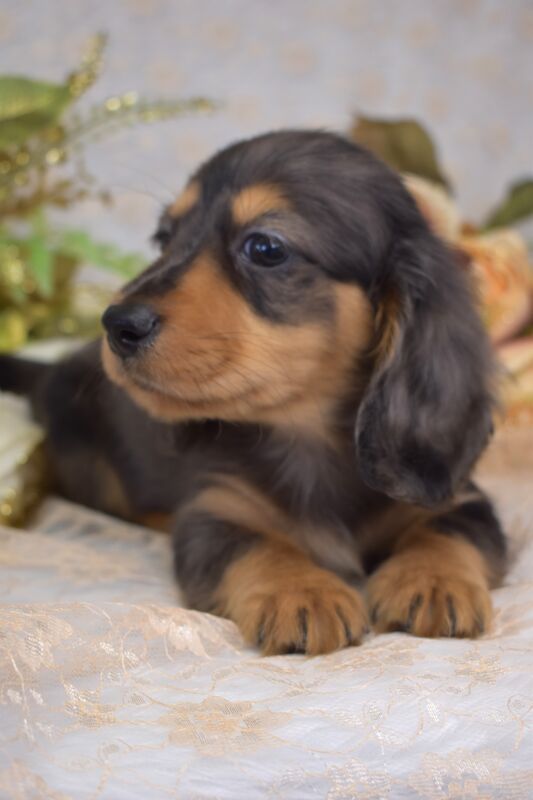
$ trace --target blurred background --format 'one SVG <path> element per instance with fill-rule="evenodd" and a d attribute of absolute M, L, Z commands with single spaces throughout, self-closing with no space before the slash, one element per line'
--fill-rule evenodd
<path fill-rule="evenodd" d="M 120 243 L 123 247 L 148 253 L 148 238 L 161 205 L 175 194 L 191 170 L 213 151 L 238 138 L 284 126 L 321 126 L 346 131 L 355 112 L 375 117 L 413 117 L 424 123 L 432 134 L 464 215 L 474 221 L 483 218 L 501 197 L 510 181 L 533 171 L 533 6 L 530 0 L 405 0 L 401 2 L 366 0 L 112 0 L 0 0 L 0 73 L 17 73 L 57 82 L 78 64 L 88 37 L 100 30 L 109 34 L 105 68 L 96 85 L 79 100 L 83 109 L 106 97 L 134 90 L 149 98 L 206 96 L 222 104 L 214 116 L 180 118 L 157 125 L 126 130 L 86 149 L 86 160 L 92 174 L 114 193 L 113 213 L 103 213 L 99 202 L 85 202 L 74 210 L 76 224 L 82 222 L 102 238 Z"/>

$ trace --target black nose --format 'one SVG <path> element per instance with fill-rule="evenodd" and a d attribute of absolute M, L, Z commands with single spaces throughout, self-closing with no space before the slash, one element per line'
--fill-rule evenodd
<path fill-rule="evenodd" d="M 144 345 L 152 341 L 157 331 L 159 319 L 158 315 L 150 308 L 144 305 L 132 305 L 123 304 L 119 305 L 111 305 L 105 312 L 102 318 L 102 322 L 107 332 L 110 347 L 118 356 L 125 357 L 133 355 Z"/>

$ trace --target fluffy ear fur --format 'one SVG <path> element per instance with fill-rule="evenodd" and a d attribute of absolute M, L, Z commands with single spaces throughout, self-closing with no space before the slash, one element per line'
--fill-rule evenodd
<path fill-rule="evenodd" d="M 358 412 L 355 435 L 362 477 L 369 486 L 396 499 L 432 506 L 450 497 L 466 476 L 487 442 L 491 432 L 493 363 L 489 343 L 475 309 L 467 276 L 445 245 L 424 228 L 395 245 L 389 259 L 380 301 L 381 328 L 375 367 Z"/>

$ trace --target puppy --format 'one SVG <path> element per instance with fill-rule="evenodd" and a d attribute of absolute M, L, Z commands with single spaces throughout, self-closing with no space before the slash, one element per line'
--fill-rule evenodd
<path fill-rule="evenodd" d="M 432 234 L 397 176 L 363 149 L 330 133 L 285 131 L 265 135 L 225 148 L 200 168 L 161 219 L 155 236 L 161 252 L 156 261 L 126 287 L 102 317 L 106 336 L 55 367 L 1 357 L 0 386 L 31 395 L 36 416 L 48 430 L 48 449 L 59 489 L 72 500 L 134 520 L 160 514 L 171 516 L 177 577 L 191 607 L 234 619 L 248 642 L 266 653 L 323 653 L 360 642 L 369 618 L 377 631 L 404 630 L 420 636 L 478 636 L 492 618 L 489 589 L 504 573 L 506 542 L 489 502 L 468 477 L 491 432 L 493 368 L 489 345 L 474 307 L 468 280 L 450 250 Z M 367 575 L 366 601 L 359 586 Z"/>

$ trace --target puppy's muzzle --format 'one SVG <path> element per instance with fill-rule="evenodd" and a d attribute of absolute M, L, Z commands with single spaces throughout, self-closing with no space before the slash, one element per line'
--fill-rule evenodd
<path fill-rule="evenodd" d="M 102 318 L 102 324 L 106 330 L 110 349 L 121 358 L 127 358 L 135 355 L 143 348 L 152 342 L 157 335 L 160 320 L 155 311 L 148 306 L 140 304 L 133 305 L 123 304 L 109 306 Z"/>

